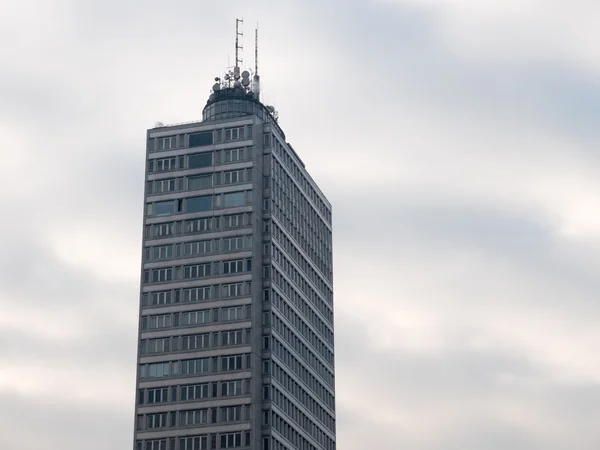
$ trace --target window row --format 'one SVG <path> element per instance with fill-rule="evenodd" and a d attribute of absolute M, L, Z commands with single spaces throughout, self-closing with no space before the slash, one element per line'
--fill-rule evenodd
<path fill-rule="evenodd" d="M 289 367 L 297 374 L 302 376 L 303 380 L 305 374 L 315 373 L 319 379 L 323 381 L 332 389 L 334 388 L 334 373 L 321 363 L 316 364 L 315 368 L 306 361 L 301 360 L 296 357 L 297 353 L 289 350 L 282 340 L 277 339 L 278 334 L 272 334 L 272 352 L 276 355 Z"/>
<path fill-rule="evenodd" d="M 251 160 L 252 158 L 252 147 L 236 148 L 198 153 L 187 155 L 183 155 L 164 158 L 148 159 L 148 173 L 158 173 L 179 170 L 195 169 Z"/>
<path fill-rule="evenodd" d="M 269 274 L 274 285 L 277 286 L 284 295 L 295 302 L 296 302 L 293 297 L 295 292 L 298 292 L 302 293 L 304 297 L 308 299 L 325 320 L 329 324 L 333 325 L 333 312 L 330 306 L 318 295 L 316 291 L 308 286 L 307 285 L 303 291 L 297 284 L 288 282 L 286 278 L 277 268 L 275 265 L 271 267 Z M 295 285 L 299 289 L 296 291 Z"/>
<path fill-rule="evenodd" d="M 314 375 L 312 371 L 308 369 L 273 336 L 271 341 L 272 347 L 271 354 L 279 360 L 281 364 L 282 364 L 303 383 L 318 397 L 324 398 L 328 393 L 333 394 L 332 386 L 327 387 L 323 382 L 327 383 L 322 377 Z"/>
<path fill-rule="evenodd" d="M 169 428 L 191 427 L 195 427 L 212 424 L 225 424 L 250 420 L 250 405 L 235 405 L 216 408 L 208 408 L 194 409 L 146 414 L 141 414 L 137 416 L 137 430 L 153 430 Z"/>
<path fill-rule="evenodd" d="M 236 306 L 188 311 L 154 315 L 146 315 L 141 317 L 141 327 L 142 331 L 148 331 L 171 328 L 195 326 L 220 322 L 225 322 L 247 320 L 251 318 L 251 305 L 243 305 L 241 306 Z"/>
<path fill-rule="evenodd" d="M 299 262 L 296 267 L 300 267 L 300 271 L 296 270 L 295 266 L 288 256 L 293 252 L 286 252 L 280 249 L 278 240 L 271 245 L 271 252 L 274 260 L 287 275 L 291 279 L 305 291 L 315 285 L 319 294 L 331 304 L 333 297 L 333 291 L 320 275 L 307 264 L 305 259 L 299 255 Z"/>
<path fill-rule="evenodd" d="M 236 236 L 217 239 L 187 242 L 181 243 L 161 245 L 145 247 L 144 252 L 144 261 L 150 261 L 164 260 L 168 259 L 193 257 L 224 252 L 232 252 L 252 249 L 252 235 L 246 235 L 244 236 Z"/>
<path fill-rule="evenodd" d="M 299 338 L 299 331 L 288 326 L 279 316 L 279 312 L 275 310 L 272 310 L 272 316 L 271 327 L 296 351 L 308 362 L 311 367 L 321 369 L 321 360 L 314 352 L 318 353 L 323 360 L 333 369 L 334 359 L 333 352 L 323 345 L 318 348 L 312 345 L 305 345 L 302 339 Z"/>
<path fill-rule="evenodd" d="M 186 437 L 144 440 L 140 440 L 136 441 L 136 450 L 211 450 L 231 448 L 248 447 L 251 445 L 250 431 L 236 432 L 190 436 Z"/>
<path fill-rule="evenodd" d="M 164 337 L 151 339 L 145 339 L 140 342 L 140 353 L 142 356 L 154 354 L 174 352 L 196 351 L 220 347 L 238 346 L 251 343 L 251 329 L 239 329 L 217 332 Z"/>
<path fill-rule="evenodd" d="M 273 152 L 277 157 L 288 169 L 306 194 L 308 198 L 310 198 L 322 215 L 331 223 L 331 211 L 325 202 L 321 197 L 322 194 L 318 193 L 304 174 L 305 170 L 300 169 L 288 152 L 285 146 L 278 140 L 274 138 L 273 147 Z"/>
<path fill-rule="evenodd" d="M 295 450 L 319 450 L 323 449 L 328 450 L 335 450 L 335 442 L 328 438 L 328 439 L 323 446 L 316 447 L 301 434 L 297 430 L 295 426 L 290 423 L 280 415 L 275 412 L 272 412 L 271 417 L 271 423 L 274 430 L 277 433 L 289 442 Z"/>
<path fill-rule="evenodd" d="M 263 300 L 268 302 L 270 301 L 271 309 L 278 312 L 297 330 L 307 339 L 309 343 L 321 353 L 333 348 L 333 332 L 309 306 L 304 300 L 301 300 L 302 305 L 302 309 L 298 308 L 304 317 L 304 319 L 298 314 L 288 301 L 283 298 L 275 289 L 263 291 Z M 317 330 L 317 334 L 312 330 Z"/>
<path fill-rule="evenodd" d="M 186 214 L 211 211 L 217 209 L 229 208 L 252 205 L 253 199 L 253 190 L 243 191 L 184 198 L 146 203 L 146 215 L 149 217 L 157 217 L 170 216 L 176 214 Z"/>
<path fill-rule="evenodd" d="M 187 134 L 175 134 L 171 136 L 154 138 L 148 139 L 148 146 L 149 152 L 156 152 L 188 147 L 194 147 L 211 145 L 219 143 L 236 141 L 252 138 L 252 125 L 245 126 L 222 128 Z"/>
<path fill-rule="evenodd" d="M 139 367 L 139 376 L 141 380 L 171 377 L 178 377 L 220 372 L 229 372 L 234 371 L 247 370 L 251 368 L 251 354 L 220 356 L 154 363 L 142 364 Z"/>
<path fill-rule="evenodd" d="M 157 388 L 141 389 L 138 392 L 138 404 L 142 405 L 145 404 L 151 405 L 178 402 L 188 402 L 227 397 L 235 397 L 250 394 L 250 379 L 240 379 L 242 380 L 225 381 L 206 383 L 192 384 Z"/>
<path fill-rule="evenodd" d="M 335 402 L 334 395 L 326 391 L 323 396 L 317 396 L 313 393 L 308 392 L 301 384 L 295 381 L 294 377 L 290 375 L 287 371 L 278 364 L 273 361 L 271 365 L 271 374 L 273 382 L 277 384 L 295 398 L 320 421 L 328 426 L 331 430 L 335 430 L 335 420 L 333 414 L 328 411 L 324 406 L 328 407 L 331 412 L 335 411 Z"/>
<path fill-rule="evenodd" d="M 251 272 L 251 257 L 241 259 L 203 263 L 172 267 L 167 268 L 149 269 L 143 271 L 143 280 L 144 284 L 161 283 L 176 281 L 189 280 L 214 276 L 237 274 Z"/>
<path fill-rule="evenodd" d="M 147 186 L 146 195 L 152 195 L 184 191 L 208 189 L 220 186 L 251 182 L 252 180 L 252 168 L 220 172 L 183 177 L 155 180 L 147 182 Z"/>
<path fill-rule="evenodd" d="M 240 213 L 218 216 L 207 217 L 175 222 L 170 222 L 148 225 L 145 228 L 145 239 L 154 239 L 163 238 L 181 235 L 186 235 L 236 229 L 252 226 L 251 213 Z"/>
<path fill-rule="evenodd" d="M 272 404 L 285 414 L 289 418 L 294 422 L 307 434 L 324 447 L 327 447 L 328 441 L 331 439 L 321 426 L 313 421 L 296 406 L 294 402 L 290 401 L 285 394 L 273 386 L 272 393 Z M 334 434 L 334 429 L 329 431 Z"/>
<path fill-rule="evenodd" d="M 313 262 L 325 272 L 328 272 L 331 268 L 331 239 L 329 230 L 317 230 L 305 220 L 309 213 L 295 205 L 291 199 L 284 194 L 284 190 L 276 182 L 271 190 L 272 197 L 271 202 L 268 206 L 271 210 L 273 217 L 277 218 L 290 235 Z"/>
<path fill-rule="evenodd" d="M 318 261 L 315 261 L 302 251 L 298 245 L 291 239 L 287 235 L 273 220 L 271 226 L 272 230 L 272 234 L 279 243 L 281 247 L 296 263 L 308 276 L 315 286 L 318 282 L 314 280 L 323 278 L 329 281 L 329 285 L 332 285 L 332 252 L 328 251 L 326 255 L 316 255 Z M 318 272 L 313 269 L 312 265 L 318 268 Z"/>
<path fill-rule="evenodd" d="M 251 294 L 251 281 L 243 282 L 190 288 L 142 293 L 142 307 L 146 307 L 165 306 L 174 304 L 200 302 L 208 300 L 234 298 L 249 295 Z"/>

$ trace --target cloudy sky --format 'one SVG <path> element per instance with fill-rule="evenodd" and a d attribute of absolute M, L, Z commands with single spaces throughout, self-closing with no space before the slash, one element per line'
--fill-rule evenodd
<path fill-rule="evenodd" d="M 253 24 L 260 22 L 260 63 L 265 101 L 276 105 L 287 136 L 334 205 L 338 437 L 339 450 L 597 450 L 600 446 L 600 126 L 600 3 L 594 0 L 407 0 L 260 1 L 146 0 L 3 0 L 0 21 L 0 133 L 2 139 L 0 249 L 0 449 L 5 450 L 131 449 L 145 133 L 157 121 L 172 123 L 199 119 L 213 80 L 233 58 L 235 17 L 244 17 L 249 64 Z"/>

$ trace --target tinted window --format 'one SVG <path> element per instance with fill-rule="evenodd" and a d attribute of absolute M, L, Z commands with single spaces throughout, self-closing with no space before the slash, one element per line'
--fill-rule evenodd
<path fill-rule="evenodd" d="M 155 215 L 158 216 L 170 215 L 174 213 L 174 202 L 172 201 L 167 201 L 163 202 L 158 202 L 154 204 L 155 211 Z"/>
<path fill-rule="evenodd" d="M 208 131 L 210 132 L 205 132 L 193 134 L 189 134 L 189 145 L 190 147 L 210 145 L 213 144 L 213 131 Z"/>
<path fill-rule="evenodd" d="M 190 177 L 188 181 L 188 189 L 193 190 L 210 188 L 212 184 L 212 174 L 210 175 L 206 175 L 194 177 Z"/>
<path fill-rule="evenodd" d="M 194 154 L 189 156 L 189 168 L 198 168 L 207 167 L 212 165 L 212 153 L 202 153 L 198 154 Z"/>
<path fill-rule="evenodd" d="M 232 207 L 241 206 L 245 205 L 245 192 L 236 192 L 234 193 L 229 193 L 224 195 L 223 201 L 224 207 Z"/>
<path fill-rule="evenodd" d="M 202 196 L 198 197 L 187 198 L 187 212 L 190 213 L 207 211 L 212 210 L 212 196 Z"/>

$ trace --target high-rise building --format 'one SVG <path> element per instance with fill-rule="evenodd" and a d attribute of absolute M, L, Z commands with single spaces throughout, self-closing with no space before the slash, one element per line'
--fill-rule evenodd
<path fill-rule="evenodd" d="M 284 135 L 273 108 L 260 102 L 258 75 L 236 69 L 217 79 L 199 122 L 174 125 L 159 125 L 147 131 L 147 149 L 139 344 L 136 399 L 135 450 L 200 450 L 205 449 L 300 450 L 335 449 L 335 416 L 331 206 Z"/>

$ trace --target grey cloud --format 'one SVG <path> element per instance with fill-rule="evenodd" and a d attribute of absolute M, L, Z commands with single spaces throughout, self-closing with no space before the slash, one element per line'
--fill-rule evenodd
<path fill-rule="evenodd" d="M 170 4 L 126 2 L 62 2 L 45 17 L 55 28 L 30 27 L 23 51 L 37 58 L 3 58 L 0 117 L 24 138 L 5 149 L 31 159 L 32 168 L 43 167 L 35 176 L 22 175 L 33 188 L 23 193 L 7 189 L 1 196 L 3 241 L 0 245 L 0 303 L 5 314 L 26 306 L 48 314 L 63 311 L 87 326 L 68 342 L 44 338 L 23 326 L 9 326 L 0 334 L 5 360 L 17 365 L 28 359 L 44 359 L 43 369 L 78 368 L 64 385 L 98 373 L 131 374 L 134 370 L 138 262 L 117 277 L 103 272 L 122 259 L 138 261 L 141 228 L 144 131 L 157 120 L 181 121 L 198 119 L 213 76 L 223 68 L 232 49 L 233 14 L 245 15 L 247 35 L 253 27 L 251 12 L 260 20 L 266 98 L 275 98 L 286 133 L 334 204 L 336 273 L 338 416 L 339 448 L 522 450 L 597 449 L 598 389 L 592 376 L 567 362 L 552 364 L 529 348 L 519 347 L 519 339 L 534 338 L 550 354 L 555 344 L 573 345 L 574 362 L 588 357 L 594 334 L 569 336 L 569 329 L 596 330 L 600 272 L 590 242 L 577 243 L 557 234 L 557 218 L 545 208 L 525 208 L 509 195 L 501 205 L 493 198 L 464 198 L 445 194 L 453 188 L 440 174 L 450 169 L 437 158 L 447 154 L 493 183 L 511 183 L 500 170 L 489 170 L 504 156 L 532 176 L 521 188 L 526 196 L 542 168 L 537 148 L 527 146 L 515 130 L 520 122 L 532 125 L 526 134 L 560 136 L 566 142 L 557 144 L 564 159 L 592 167 L 598 159 L 594 147 L 600 88 L 592 71 L 559 59 L 544 67 L 537 61 L 519 65 L 461 57 L 445 44 L 434 12 L 406 4 L 394 9 L 364 2 L 233 2 L 226 8 L 190 0 Z M 107 408 L 95 400 L 68 401 L 50 387 L 44 396 L 18 395 L 17 387 L 0 395 L 0 448 L 9 450 L 131 447 L 133 405 Z M 62 227 L 64 234 L 84 230 L 97 245 L 114 245 L 115 238 L 125 242 L 111 258 L 99 258 L 92 268 L 62 261 L 52 240 Z M 396 330 L 383 318 L 408 315 L 422 305 L 441 340 L 433 350 L 410 348 L 402 342 L 381 343 L 369 333 L 376 327 L 405 340 L 419 340 L 412 329 Z M 362 165 L 342 173 L 320 162 L 344 163 L 350 156 L 375 162 L 374 168 L 400 167 L 408 154 L 428 170 L 415 183 L 392 178 L 364 187 Z M 472 163 L 461 139 L 429 139 L 454 118 L 467 126 L 460 133 L 480 130 L 482 115 L 507 137 L 502 155 L 484 132 L 474 138 L 481 158 Z M 539 414 L 542 422 L 525 425 L 508 420 L 498 404 L 504 399 L 513 407 Z M 405 117 L 422 115 L 429 133 L 419 142 L 405 142 Z M 441 279 L 449 263 L 465 252 L 476 255 L 455 278 Z M 521 317 L 513 340 L 485 327 Z M 393 417 L 411 414 L 420 420 L 421 436 Z M 476 351 L 471 344 L 481 336 L 494 344 Z M 442 415 L 449 402 L 457 406 L 452 418 Z M 392 417 L 365 416 L 379 407 Z M 554 166 L 546 173 L 577 176 Z M 121 384 L 115 388 L 133 394 L 133 385 Z M 541 322 L 548 322 L 545 331 L 531 330 Z M 418 290 L 436 283 L 439 291 Z M 561 380 L 564 370 L 577 380 Z M 354 180 L 352 193 L 343 177 Z M 502 295 L 489 291 L 502 285 Z M 510 270 L 497 272 L 503 262 Z M 559 330 L 553 320 L 565 323 Z"/>
<path fill-rule="evenodd" d="M 0 392 L 0 401 L 3 406 L 0 412 L 0 416 L 5 431 L 0 435 L 0 443 L 3 449 L 18 450 L 28 450 L 40 447 L 65 450 L 74 450 L 84 448 L 92 450 L 99 450 L 107 448 L 126 448 L 132 445 L 133 415 L 126 411 L 103 409 L 97 405 L 70 403 L 61 400 L 60 396 L 50 399 L 43 394 L 33 398 L 13 393 Z"/>

